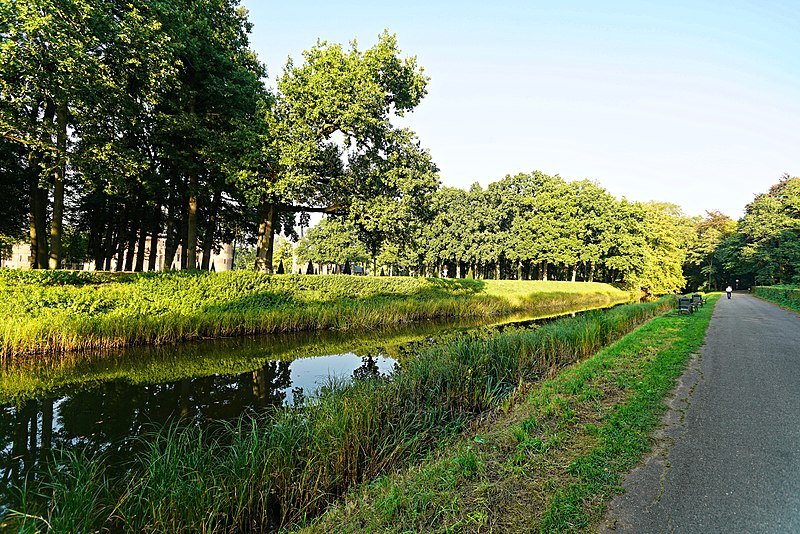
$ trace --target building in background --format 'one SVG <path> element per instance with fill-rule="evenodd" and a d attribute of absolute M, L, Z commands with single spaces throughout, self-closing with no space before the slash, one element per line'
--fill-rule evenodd
<path fill-rule="evenodd" d="M 20 242 L 12 247 L 11 257 L 6 259 L 0 259 L 0 267 L 12 269 L 29 269 L 30 263 L 30 245 L 24 242 Z M 233 246 L 229 244 L 222 244 L 219 254 L 212 253 L 209 264 L 209 270 L 218 272 L 232 270 Z M 155 266 L 155 271 L 165 271 L 165 257 L 166 241 L 163 237 L 158 239 Z M 77 263 L 63 263 L 61 268 L 73 270 L 95 271 L 95 261 Z M 180 270 L 182 247 L 178 246 L 171 265 L 167 267 L 172 270 Z M 145 245 L 144 270 L 148 270 L 149 262 L 150 240 L 148 236 Z M 116 270 L 119 261 L 124 262 L 125 257 L 121 258 L 113 258 L 111 264 L 111 270 Z M 199 250 L 197 256 L 198 265 L 202 265 L 203 259 L 203 252 Z M 138 250 L 134 249 L 132 253 L 137 254 Z"/>

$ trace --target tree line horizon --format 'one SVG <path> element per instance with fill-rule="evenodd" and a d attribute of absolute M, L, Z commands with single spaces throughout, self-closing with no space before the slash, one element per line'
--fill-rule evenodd
<path fill-rule="evenodd" d="M 703 287 L 716 288 L 737 279 L 748 284 L 800 283 L 800 186 L 789 174 L 752 202 L 739 223 L 716 211 L 703 218 L 688 218 L 677 205 L 618 200 L 592 180 L 568 181 L 536 171 L 507 176 L 483 189 L 476 184 L 468 190 L 441 186 L 436 163 L 412 130 L 395 126 L 395 119 L 414 109 L 426 95 L 428 80 L 414 56 L 403 56 L 395 36 L 385 30 L 369 49 L 317 41 L 297 64 L 289 58 L 273 89 L 266 86 L 267 69 L 249 47 L 250 21 L 237 0 L 147 0 L 133 4 L 116 0 L 32 0 L 4 2 L 0 9 L 0 180 L 5 199 L 0 208 L 0 244 L 4 252 L 23 238 L 31 244 L 30 268 L 60 268 L 64 261 L 93 260 L 97 268 L 136 271 L 153 270 L 158 239 L 166 240 L 166 266 L 181 246 L 180 267 L 207 269 L 211 252 L 225 242 L 242 241 L 254 245 L 253 269 L 269 273 L 274 270 L 275 237 L 282 234 L 297 242 L 300 261 L 343 264 L 361 262 L 402 274 L 554 279 L 604 281 L 659 294 Z M 314 212 L 326 214 L 320 225 L 303 232 Z"/>

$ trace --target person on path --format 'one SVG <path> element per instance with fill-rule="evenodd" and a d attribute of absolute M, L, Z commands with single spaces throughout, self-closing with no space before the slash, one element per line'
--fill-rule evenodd
<path fill-rule="evenodd" d="M 726 287 L 727 298 L 730 299 L 731 299 L 732 292 L 733 290 L 731 286 L 730 285 Z"/>

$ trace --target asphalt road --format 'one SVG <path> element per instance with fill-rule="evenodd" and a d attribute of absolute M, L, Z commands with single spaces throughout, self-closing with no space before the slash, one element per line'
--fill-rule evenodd
<path fill-rule="evenodd" d="M 625 493 L 611 501 L 604 521 L 597 527 L 600 532 L 667 533 L 800 533 L 800 316 L 746 294 L 735 293 L 730 301 L 723 296 L 716 305 L 703 348 L 683 376 L 657 437 L 656 450 L 624 479 Z"/>

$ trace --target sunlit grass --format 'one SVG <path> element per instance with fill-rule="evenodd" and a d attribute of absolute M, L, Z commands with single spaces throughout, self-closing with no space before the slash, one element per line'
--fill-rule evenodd
<path fill-rule="evenodd" d="M 577 304 L 594 305 L 627 301 L 628 294 L 605 284 L 554 282 L 433 279 L 402 277 L 384 277 L 268 275 L 244 271 L 217 273 L 180 272 L 113 275 L 106 273 L 24 272 L 0 270 L 0 355 L 6 357 L 29 353 L 69 351 L 90 348 L 112 348 L 130 345 L 172 343 L 201 338 L 309 330 L 367 328 L 442 317 L 489 316 L 504 313 L 548 308 L 557 305 Z"/>

